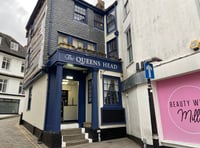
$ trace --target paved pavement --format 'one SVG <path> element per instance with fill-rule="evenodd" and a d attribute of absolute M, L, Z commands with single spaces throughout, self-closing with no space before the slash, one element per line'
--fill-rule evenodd
<path fill-rule="evenodd" d="M 24 126 L 19 125 L 19 117 L 14 117 L 10 118 L 0 116 L 0 148 L 47 148 L 47 146 L 43 144 L 38 144 L 37 139 L 37 137 L 36 137 L 29 132 Z M 141 147 L 131 140 L 127 138 L 123 138 L 119 139 L 111 140 L 106 141 L 88 144 L 79 145 L 77 146 L 72 146 L 68 148 L 123 148 L 141 148 Z"/>
<path fill-rule="evenodd" d="M 105 141 L 88 144 L 84 144 L 75 146 L 71 146 L 68 148 L 141 148 L 141 146 L 140 146 L 131 140 L 127 138 L 119 138 L 121 139 L 117 139 Z"/>
<path fill-rule="evenodd" d="M 43 144 L 38 144 L 37 142 L 37 138 L 34 136 L 22 126 L 20 125 L 19 124 L 19 117 L 8 118 L 4 117 L 2 118 L 1 116 L 0 121 L 0 148 L 48 148 Z"/>

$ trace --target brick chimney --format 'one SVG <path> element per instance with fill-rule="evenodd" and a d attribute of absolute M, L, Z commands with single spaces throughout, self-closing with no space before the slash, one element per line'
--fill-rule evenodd
<path fill-rule="evenodd" d="M 96 6 L 98 8 L 104 10 L 104 6 L 105 4 L 103 0 L 98 0 Z"/>

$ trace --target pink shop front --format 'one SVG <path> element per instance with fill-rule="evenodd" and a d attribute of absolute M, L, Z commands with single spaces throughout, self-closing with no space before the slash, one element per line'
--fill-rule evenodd
<path fill-rule="evenodd" d="M 196 72 L 189 74 L 185 75 L 171 78 L 157 81 L 156 84 L 156 89 L 154 94 L 156 94 L 154 97 L 157 108 L 156 109 L 157 122 L 159 135 L 159 139 L 162 145 L 173 147 L 191 147 L 200 148 L 200 72 Z"/>

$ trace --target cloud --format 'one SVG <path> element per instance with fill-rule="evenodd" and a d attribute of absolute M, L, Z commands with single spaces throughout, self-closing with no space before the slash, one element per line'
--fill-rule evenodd
<path fill-rule="evenodd" d="M 37 1 L 38 0 L 30 0 L 32 1 L 26 0 L 2 0 L 0 6 L 0 32 L 7 34 L 11 36 L 17 40 L 20 44 L 25 45 L 26 45 L 26 41 L 25 34 L 26 33 L 25 28 L 26 24 Z M 105 7 L 107 7 L 112 4 L 115 0 L 104 0 L 105 2 Z M 87 2 L 91 3 L 92 5 L 96 5 L 97 1 L 98 0 L 84 0 Z"/>
<path fill-rule="evenodd" d="M 1 2 L 0 11 L 0 32 L 7 34 L 11 36 L 17 40 L 20 44 L 24 45 L 26 44 L 25 31 L 25 21 L 27 20 L 28 16 L 28 12 L 22 7 L 21 7 L 19 3 L 14 0 L 7 0 Z"/>

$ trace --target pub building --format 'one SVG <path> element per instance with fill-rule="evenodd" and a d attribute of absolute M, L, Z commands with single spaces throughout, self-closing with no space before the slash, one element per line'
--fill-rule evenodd
<path fill-rule="evenodd" d="M 126 135 L 125 120 L 125 111 L 122 102 L 121 89 L 120 85 L 122 73 L 122 62 L 119 56 L 118 41 L 118 34 L 116 22 L 116 16 L 117 2 L 115 2 L 108 8 L 104 10 L 104 2 L 99 0 L 96 7 L 82 0 L 65 0 L 61 1 L 45 0 L 38 0 L 36 5 L 26 27 L 27 47 L 26 68 L 24 84 L 26 99 L 25 107 L 21 121 L 23 125 L 49 147 L 61 147 L 62 141 L 62 130 L 70 128 L 84 128 L 90 140 L 95 141 L 105 140 L 115 138 L 123 137 Z"/>

